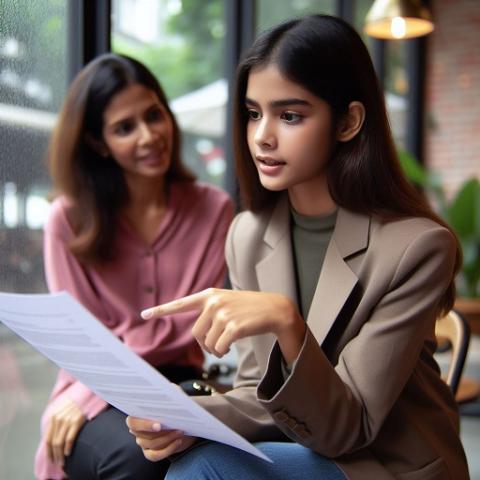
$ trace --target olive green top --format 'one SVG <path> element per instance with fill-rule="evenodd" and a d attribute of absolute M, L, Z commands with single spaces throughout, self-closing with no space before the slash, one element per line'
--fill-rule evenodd
<path fill-rule="evenodd" d="M 296 270 L 296 277 L 298 304 L 304 319 L 306 320 L 315 291 L 323 262 L 330 239 L 334 229 L 337 215 L 337 211 L 327 215 L 317 216 L 307 216 L 299 214 L 291 208 L 292 225 L 291 226 L 293 250 Z"/>

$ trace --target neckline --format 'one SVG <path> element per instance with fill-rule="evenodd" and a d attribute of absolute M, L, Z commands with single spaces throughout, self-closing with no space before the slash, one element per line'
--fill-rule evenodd
<path fill-rule="evenodd" d="M 294 226 L 298 227 L 304 230 L 313 231 L 326 231 L 333 230 L 337 219 L 338 209 L 328 214 L 311 216 L 309 215 L 303 215 L 297 212 L 291 207 L 290 210 Z"/>
<path fill-rule="evenodd" d="M 134 241 L 136 245 L 139 245 L 143 249 L 153 250 L 153 249 L 157 248 L 162 238 L 164 233 L 170 225 L 181 202 L 181 196 L 179 196 L 179 190 L 177 185 L 173 182 L 166 185 L 166 205 L 164 214 L 158 226 L 152 242 L 149 244 L 143 240 L 127 219 L 124 216 L 120 215 L 119 222 L 121 228 L 125 230 Z"/>

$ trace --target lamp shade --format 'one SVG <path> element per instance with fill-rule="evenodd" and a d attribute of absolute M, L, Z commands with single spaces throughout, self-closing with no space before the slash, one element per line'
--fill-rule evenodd
<path fill-rule="evenodd" d="M 434 27 L 430 13 L 421 3 L 420 0 L 375 0 L 366 17 L 364 31 L 370 36 L 382 39 L 405 39 L 417 37 L 425 35 L 433 31 Z"/>

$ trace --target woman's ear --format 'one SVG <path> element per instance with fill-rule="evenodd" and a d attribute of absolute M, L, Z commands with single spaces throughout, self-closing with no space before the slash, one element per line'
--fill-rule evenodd
<path fill-rule="evenodd" d="M 100 156 L 105 158 L 109 156 L 109 152 L 108 148 L 105 143 L 101 140 L 97 139 L 90 134 L 86 134 L 85 139 L 86 143 Z"/>
<path fill-rule="evenodd" d="M 363 103 L 356 101 L 354 101 L 349 104 L 348 111 L 343 117 L 340 121 L 339 126 L 337 133 L 337 140 L 342 142 L 346 142 L 350 140 L 355 137 L 360 130 L 364 122 L 365 116 L 365 109 Z"/>

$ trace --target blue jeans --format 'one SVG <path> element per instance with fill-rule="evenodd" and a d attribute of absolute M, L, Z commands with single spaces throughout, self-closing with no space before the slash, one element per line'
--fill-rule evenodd
<path fill-rule="evenodd" d="M 346 480 L 345 476 L 334 462 L 315 453 L 307 448 L 295 443 L 269 442 L 256 443 L 255 446 L 273 460 L 273 464 L 233 447 L 218 443 L 209 442 L 198 446 L 177 459 L 171 465 L 165 478 L 167 480 L 248 480 L 257 479 L 280 480 Z"/>

